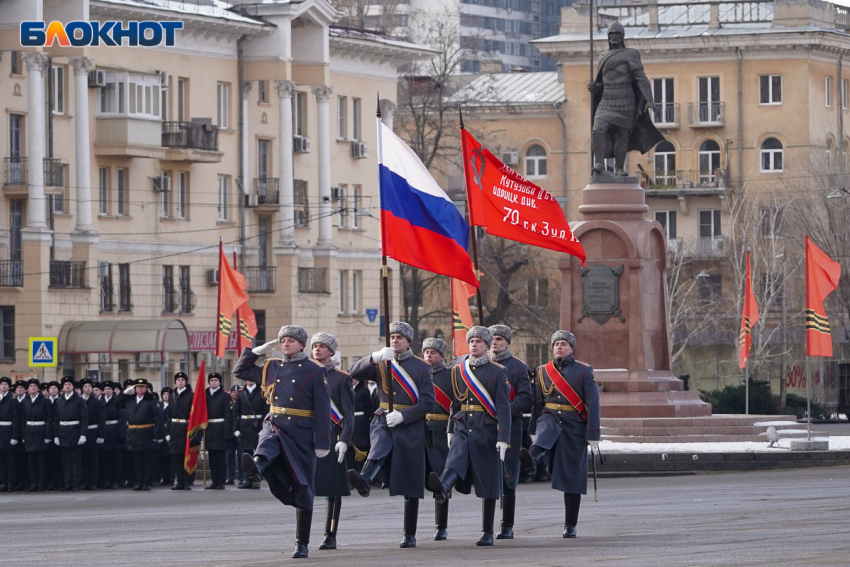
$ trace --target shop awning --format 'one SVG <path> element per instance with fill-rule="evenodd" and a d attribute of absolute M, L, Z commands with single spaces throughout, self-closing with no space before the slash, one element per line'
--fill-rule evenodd
<path fill-rule="evenodd" d="M 166 353 L 174 352 L 189 353 L 189 335 L 185 324 L 179 319 L 123 319 L 103 321 L 70 321 L 64 324 L 59 334 L 58 349 L 60 355 L 66 355 L 100 353 L 108 353 L 111 361 L 112 353 L 160 353 L 162 360 L 167 360 Z"/>

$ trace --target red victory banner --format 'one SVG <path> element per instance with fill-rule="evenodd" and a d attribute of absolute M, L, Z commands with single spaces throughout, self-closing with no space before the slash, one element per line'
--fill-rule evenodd
<path fill-rule="evenodd" d="M 824 299 L 838 287 L 841 273 L 841 266 L 827 255 L 806 236 L 805 240 L 806 264 L 806 320 L 805 325 L 808 356 L 818 356 L 833 357 L 832 340 L 829 321 L 823 305 Z"/>
<path fill-rule="evenodd" d="M 757 305 L 752 286 L 750 255 L 748 250 L 746 257 L 746 270 L 744 286 L 745 286 L 744 292 L 745 294 L 742 313 L 741 325 L 739 335 L 739 368 L 745 368 L 748 360 L 752 344 L 752 330 L 759 318 Z"/>
<path fill-rule="evenodd" d="M 231 267 L 224 255 L 222 243 L 220 241 L 219 266 L 218 306 L 217 337 L 215 351 L 215 355 L 220 358 L 224 356 L 225 350 L 233 324 L 233 317 L 238 308 L 249 300 L 247 292 L 247 283 L 243 275 Z"/>
<path fill-rule="evenodd" d="M 195 387 L 190 415 L 189 419 L 186 446 L 184 454 L 184 468 L 188 474 L 193 475 L 196 471 L 198 460 L 198 456 L 204 431 L 208 424 L 208 415 L 206 401 L 205 362 L 202 360 Z"/>
<path fill-rule="evenodd" d="M 459 356 L 470 353 L 469 347 L 466 341 L 466 334 L 469 328 L 473 327 L 473 321 L 469 305 L 469 298 L 474 297 L 477 289 L 465 282 L 454 278 L 450 278 L 451 284 L 451 301 L 453 320 L 452 326 L 453 348 L 453 352 L 454 356 Z"/>
<path fill-rule="evenodd" d="M 470 225 L 483 226 L 488 234 L 573 255 L 584 263 L 586 256 L 581 244 L 573 234 L 560 204 L 545 190 L 529 181 L 504 164 L 481 145 L 467 130 L 461 129 L 462 147 L 469 203 Z"/>

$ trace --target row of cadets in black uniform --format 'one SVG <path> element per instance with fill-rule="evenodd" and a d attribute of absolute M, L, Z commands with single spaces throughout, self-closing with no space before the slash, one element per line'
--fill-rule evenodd
<path fill-rule="evenodd" d="M 165 437 L 164 424 L 158 404 L 155 396 L 149 391 L 152 387 L 148 381 L 142 378 L 133 379 L 123 393 L 122 405 L 124 409 L 127 426 L 126 433 L 126 449 L 132 458 L 134 473 L 133 491 L 148 491 L 154 481 L 154 468 L 156 464 L 158 443 Z"/>
<path fill-rule="evenodd" d="M 208 422 L 204 441 L 208 456 L 212 480 L 210 485 L 206 486 L 205 489 L 224 489 L 227 475 L 226 452 L 228 443 L 234 436 L 232 401 L 230 394 L 221 387 L 221 376 L 217 371 L 208 375 L 209 387 L 205 390 L 208 416 Z"/>
<path fill-rule="evenodd" d="M 189 420 L 191 412 L 194 394 L 191 386 L 188 382 L 188 376 L 183 372 L 177 372 L 174 376 L 175 385 L 169 396 L 169 401 L 166 414 L 167 422 L 167 433 L 165 437 L 171 463 L 171 476 L 176 477 L 176 483 L 171 490 L 191 490 L 191 476 L 185 471 L 184 462 Z"/>
<path fill-rule="evenodd" d="M 10 492 L 19 488 L 20 478 L 18 474 L 20 451 L 22 447 L 21 443 L 20 420 L 21 403 L 15 396 L 12 380 L 5 376 L 0 379 L 0 492 L 6 491 Z"/>
<path fill-rule="evenodd" d="M 252 457 L 256 449 L 263 426 L 263 420 L 269 412 L 269 407 L 261 389 L 256 382 L 247 379 L 243 388 L 239 389 L 234 407 L 234 436 L 238 438 L 242 453 Z M 250 481 L 246 478 L 238 485 L 238 489 L 259 489 L 261 483 Z M 241 465 L 241 455 L 237 455 L 237 464 Z"/>
<path fill-rule="evenodd" d="M 244 349 L 232 373 L 237 378 L 259 384 L 270 408 L 263 425 L 253 457 L 246 452 L 242 457 L 242 465 L 246 475 L 246 482 L 256 483 L 263 479 L 267 481 L 271 492 L 279 501 L 296 509 L 296 546 L 292 558 L 307 558 L 315 489 L 316 462 L 331 453 L 331 396 L 328 381 L 328 369 L 319 362 L 309 359 L 304 350 L 307 343 L 307 333 L 301 326 L 287 325 L 280 329 L 277 339 L 253 349 Z M 283 356 L 279 359 L 266 359 L 262 367 L 255 364 L 258 358 L 278 346 Z"/>

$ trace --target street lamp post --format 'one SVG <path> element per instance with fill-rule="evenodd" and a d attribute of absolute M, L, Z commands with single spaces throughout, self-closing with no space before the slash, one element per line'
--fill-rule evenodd
<path fill-rule="evenodd" d="M 786 301 L 787 291 L 787 261 L 784 250 L 775 257 L 783 262 L 782 281 L 782 291 L 781 314 L 782 319 L 781 336 L 782 343 L 780 381 L 780 411 L 784 412 L 786 408 L 787 396 L 786 375 L 787 335 L 787 305 Z"/>

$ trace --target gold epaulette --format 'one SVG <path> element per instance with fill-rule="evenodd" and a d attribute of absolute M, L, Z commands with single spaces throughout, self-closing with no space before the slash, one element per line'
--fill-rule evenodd
<path fill-rule="evenodd" d="M 308 357 L 308 361 L 312 362 L 318 366 L 323 367 L 325 366 L 322 364 L 314 359 Z"/>
<path fill-rule="evenodd" d="M 500 368 L 504 369 L 506 368 L 505 366 L 500 364 L 501 363 L 496 362 L 491 359 L 490 362 L 490 363 L 495 365 Z"/>
<path fill-rule="evenodd" d="M 414 358 L 426 364 L 428 364 L 425 360 L 415 355 L 411 358 Z"/>
<path fill-rule="evenodd" d="M 591 366 L 589 364 L 578 360 L 574 360 L 574 362 L 583 366 L 587 367 Z"/>

